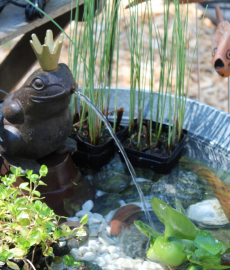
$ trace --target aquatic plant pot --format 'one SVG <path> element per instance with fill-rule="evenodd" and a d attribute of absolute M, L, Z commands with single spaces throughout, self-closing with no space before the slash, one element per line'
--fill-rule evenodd
<path fill-rule="evenodd" d="M 169 173 L 176 164 L 177 164 L 183 153 L 184 147 L 186 142 L 187 134 L 187 130 L 183 130 L 183 136 L 182 140 L 178 143 L 172 153 L 168 156 L 165 153 L 167 149 L 162 149 L 162 151 L 155 153 L 148 153 L 151 152 L 147 150 L 145 151 L 140 151 L 135 149 L 128 146 L 127 145 L 128 133 L 128 129 L 126 129 L 126 133 L 122 140 L 122 143 L 124 147 L 126 153 L 132 165 L 138 167 L 149 169 L 151 169 L 155 172 L 159 174 L 165 174 Z M 162 133 L 164 134 L 168 134 L 168 125 L 163 124 Z M 147 126 L 147 120 L 143 120 L 143 126 Z M 155 122 L 153 122 L 153 130 L 155 127 Z M 135 122 L 135 127 L 136 125 L 136 120 Z"/>
<path fill-rule="evenodd" d="M 70 135 L 72 139 L 73 137 L 77 142 L 77 150 L 72 156 L 73 161 L 76 166 L 81 165 L 86 166 L 91 169 L 98 170 L 105 165 L 109 163 L 110 160 L 114 157 L 116 148 L 113 140 L 110 136 L 103 144 L 97 145 L 93 145 L 83 140 L 78 134 Z M 119 131 L 116 134 L 118 138 L 121 138 L 126 130 L 125 128 L 121 126 Z"/>
<path fill-rule="evenodd" d="M 66 216 L 73 216 L 76 212 L 76 211 L 81 209 L 82 204 L 89 199 L 94 200 L 94 189 L 74 165 L 72 160 L 69 154 L 59 155 L 55 154 L 51 154 L 36 161 L 41 165 L 44 164 L 48 167 L 48 173 L 46 177 L 41 180 L 47 184 L 47 186 L 39 186 L 37 190 L 41 193 L 41 197 L 45 197 L 43 200 L 56 214 Z M 1 175 L 5 175 L 10 172 L 9 165 L 6 159 L 1 157 Z M 16 184 L 19 185 L 23 182 L 27 181 L 26 177 L 17 178 Z"/>

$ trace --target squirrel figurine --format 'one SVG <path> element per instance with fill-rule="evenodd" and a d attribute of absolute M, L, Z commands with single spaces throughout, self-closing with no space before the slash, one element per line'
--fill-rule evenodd
<path fill-rule="evenodd" d="M 31 75 L 20 89 L 7 97 L 4 101 L 1 108 L 2 115 L 0 125 L 0 153 L 9 163 L 23 168 L 24 162 L 26 167 L 36 167 L 35 160 L 43 157 L 55 152 L 57 153 L 74 152 L 77 146 L 64 145 L 71 130 L 72 122 L 69 105 L 72 93 L 77 89 L 77 85 L 68 66 L 64 64 L 58 64 L 59 57 L 64 36 L 62 34 L 54 45 L 52 31 L 48 30 L 46 36 L 44 45 L 42 46 L 36 36 L 33 33 L 31 44 L 42 68 L 36 71 Z"/>

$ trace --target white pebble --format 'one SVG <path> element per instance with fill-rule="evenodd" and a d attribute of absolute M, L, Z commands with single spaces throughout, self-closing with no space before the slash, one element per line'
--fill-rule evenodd
<path fill-rule="evenodd" d="M 111 221 L 113 217 L 117 210 L 118 209 L 114 210 L 113 210 L 108 213 L 105 217 L 106 222 L 109 224 Z"/>
<path fill-rule="evenodd" d="M 92 200 L 89 200 L 85 202 L 82 206 L 82 210 L 89 211 L 91 211 L 94 206 L 94 204 Z"/>
<path fill-rule="evenodd" d="M 99 249 L 99 245 L 96 240 L 89 240 L 88 245 L 88 246 L 97 251 Z"/>
<path fill-rule="evenodd" d="M 101 223 L 103 220 L 104 219 L 102 215 L 97 213 L 93 213 L 93 215 L 92 215 L 94 219 L 98 221 L 98 223 Z"/>
<path fill-rule="evenodd" d="M 134 266 L 133 261 L 132 263 L 132 259 L 126 259 L 125 257 L 125 261 L 121 264 L 122 267 L 133 268 Z"/>
<path fill-rule="evenodd" d="M 91 251 L 89 247 L 85 246 L 81 246 L 80 248 L 79 246 L 79 250 L 81 253 L 83 255 L 88 252 Z"/>
<path fill-rule="evenodd" d="M 79 222 L 80 220 L 80 218 L 79 218 L 75 216 L 76 217 L 67 217 L 66 221 L 67 220 L 68 221 Z"/>
<path fill-rule="evenodd" d="M 110 254 L 105 254 L 107 255 L 103 256 L 103 258 L 107 264 L 108 264 L 112 263 L 113 259 Z"/>
<path fill-rule="evenodd" d="M 111 234 L 111 226 L 107 225 L 109 226 L 106 226 L 106 230 L 108 235 L 110 236 Z"/>
<path fill-rule="evenodd" d="M 82 259 L 87 261 L 91 261 L 95 258 L 95 254 L 92 252 L 88 252 L 84 254 L 82 258 Z"/>
<path fill-rule="evenodd" d="M 98 236 L 98 229 L 89 229 L 89 236 L 92 237 Z"/>
<path fill-rule="evenodd" d="M 110 254 L 113 253 L 118 252 L 121 250 L 119 248 L 113 245 L 109 245 L 111 246 L 108 246 L 108 250 Z"/>
<path fill-rule="evenodd" d="M 72 248 L 74 249 L 71 249 L 70 253 L 74 258 L 76 260 L 81 260 L 82 258 L 82 254 L 80 250 L 76 248 Z"/>
<path fill-rule="evenodd" d="M 119 266 L 123 264 L 125 262 L 125 258 L 120 258 L 116 259 L 112 262 L 115 264 Z"/>
<path fill-rule="evenodd" d="M 108 253 L 108 248 L 106 247 L 108 246 L 100 245 L 98 249 L 98 252 L 101 253 Z"/>
<path fill-rule="evenodd" d="M 126 204 L 124 200 L 120 200 L 119 203 L 121 208 L 122 207 L 126 205 Z"/>
<path fill-rule="evenodd" d="M 106 194 L 106 192 L 99 190 L 97 190 L 96 193 L 96 197 L 99 197 L 105 194 Z"/>
<path fill-rule="evenodd" d="M 66 246 L 66 241 L 61 241 L 58 243 L 60 247 Z"/>
<path fill-rule="evenodd" d="M 91 215 L 92 217 L 92 213 L 88 211 L 84 210 L 82 210 L 78 211 L 75 215 L 75 216 L 80 217 L 82 217 L 86 215 L 87 213 L 90 219 Z"/>
<path fill-rule="evenodd" d="M 94 224 L 89 225 L 89 229 L 95 229 L 99 230 L 99 227 L 100 225 L 96 223 Z"/>
<path fill-rule="evenodd" d="M 106 264 L 105 260 L 101 257 L 99 257 L 95 259 L 95 263 L 96 262 L 98 266 L 102 267 Z"/>
<path fill-rule="evenodd" d="M 135 269 L 138 270 L 143 270 L 143 264 L 141 263 L 139 263 L 135 265 Z"/>
<path fill-rule="evenodd" d="M 112 259 L 116 259 L 120 257 L 120 254 L 118 253 L 111 253 L 111 255 Z"/>
<path fill-rule="evenodd" d="M 106 232 L 102 232 L 101 235 L 101 237 L 111 245 L 115 245 L 116 243 L 113 239 L 108 237 L 106 234 Z"/>
<path fill-rule="evenodd" d="M 104 246 L 108 246 L 111 244 L 103 238 L 102 237 L 98 237 L 98 239 Z"/>
<path fill-rule="evenodd" d="M 149 262 L 148 261 L 144 261 L 143 264 L 143 266 L 145 269 L 149 269 Z"/>

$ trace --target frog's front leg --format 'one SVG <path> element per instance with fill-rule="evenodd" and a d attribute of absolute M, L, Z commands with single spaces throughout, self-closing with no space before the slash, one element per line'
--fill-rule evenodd
<path fill-rule="evenodd" d="M 11 124 L 20 124 L 24 123 L 24 114 L 23 110 L 20 105 L 20 104 L 16 99 L 15 101 L 10 99 L 6 99 L 3 103 L 1 109 L 2 114 L 5 119 L 6 120 Z"/>

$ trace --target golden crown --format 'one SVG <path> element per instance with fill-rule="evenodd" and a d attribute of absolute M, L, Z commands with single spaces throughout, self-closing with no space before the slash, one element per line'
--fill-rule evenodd
<path fill-rule="evenodd" d="M 44 45 L 41 45 L 41 44 L 36 34 L 32 34 L 32 40 L 30 40 L 30 43 L 34 51 L 42 69 L 45 71 L 52 71 L 57 69 L 61 50 L 64 37 L 64 34 L 61 34 L 56 42 L 54 44 L 53 38 L 53 34 L 52 30 L 47 30 Z"/>

